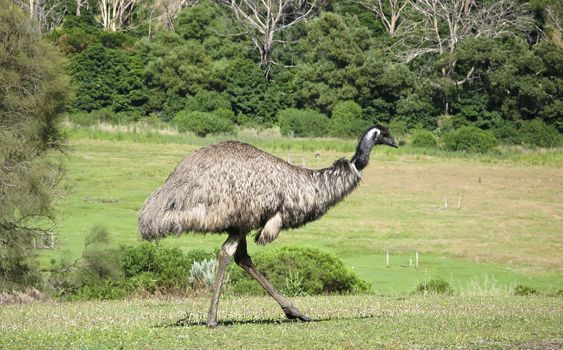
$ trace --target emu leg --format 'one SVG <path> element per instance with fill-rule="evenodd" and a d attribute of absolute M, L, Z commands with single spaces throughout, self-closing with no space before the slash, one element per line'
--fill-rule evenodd
<path fill-rule="evenodd" d="M 302 321 L 312 321 L 309 317 L 304 315 L 284 296 L 257 270 L 247 252 L 246 236 L 242 236 L 235 254 L 235 262 L 252 276 L 268 293 L 271 296 L 278 302 L 285 314 L 290 319 L 298 319 Z"/>
<path fill-rule="evenodd" d="M 217 271 L 214 283 L 212 300 L 208 314 L 207 325 L 209 327 L 213 327 L 217 326 L 217 312 L 219 299 L 226 269 L 226 268 L 236 251 L 240 241 L 241 235 L 231 233 L 222 246 L 219 256 Z"/>

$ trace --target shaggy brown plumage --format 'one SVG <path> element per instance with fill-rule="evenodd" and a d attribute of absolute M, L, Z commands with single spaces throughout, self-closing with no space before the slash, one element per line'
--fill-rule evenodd
<path fill-rule="evenodd" d="M 343 159 L 337 160 L 332 167 L 316 170 L 294 166 L 251 145 L 234 141 L 226 141 L 203 148 L 189 155 L 176 167 L 163 186 L 151 195 L 145 203 L 139 215 L 139 227 L 143 239 L 157 239 L 170 234 L 179 234 L 187 231 L 220 233 L 236 229 L 245 231 L 260 230 L 256 237 L 257 242 L 265 244 L 276 239 L 280 229 L 295 228 L 320 217 L 332 206 L 353 190 L 360 180 L 360 174 L 350 161 Z"/>
<path fill-rule="evenodd" d="M 394 140 L 385 127 L 374 126 L 364 133 L 351 160 L 339 159 L 329 168 L 314 170 L 294 166 L 251 145 L 233 141 L 223 142 L 203 148 L 189 155 L 177 166 L 161 188 L 156 191 L 148 198 L 140 212 L 139 225 L 141 236 L 146 239 L 158 239 L 170 234 L 178 234 L 189 231 L 218 233 L 225 232 L 229 234 L 218 257 L 217 273 L 207 323 L 209 327 L 217 326 L 217 312 L 220 293 L 227 265 L 233 257 L 238 265 L 249 273 L 279 304 L 288 318 L 310 321 L 257 270 L 247 252 L 246 235 L 253 230 L 259 230 L 255 240 L 263 245 L 276 239 L 281 229 L 295 228 L 318 218 L 356 187 L 361 178 L 361 170 L 368 164 L 370 151 L 375 144 L 384 144 L 396 147 Z"/>

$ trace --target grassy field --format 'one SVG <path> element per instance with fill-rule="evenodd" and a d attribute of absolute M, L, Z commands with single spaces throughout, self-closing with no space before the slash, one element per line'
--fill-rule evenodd
<path fill-rule="evenodd" d="M 480 156 L 471 156 L 434 151 L 420 152 L 408 148 L 396 149 L 378 147 L 372 152 L 371 163 L 365 171 L 362 183 L 357 190 L 320 220 L 297 230 L 283 232 L 275 243 L 264 248 L 250 245 L 250 253 L 280 245 L 291 245 L 315 247 L 337 254 L 351 268 L 371 283 L 378 294 L 393 295 L 411 291 L 421 281 L 438 277 L 449 281 L 456 290 L 466 292 L 484 290 L 487 295 L 522 283 L 548 293 L 563 289 L 563 155 L 559 152 L 505 150 L 499 153 Z M 138 240 L 136 220 L 137 211 L 150 193 L 160 186 L 177 163 L 188 153 L 217 139 L 202 139 L 182 135 L 109 130 L 78 129 L 70 131 L 71 150 L 69 154 L 65 196 L 57 205 L 60 220 L 57 229 L 57 249 L 41 251 L 40 259 L 46 268 L 51 260 L 74 260 L 81 252 L 85 235 L 96 223 L 106 226 L 112 235 L 114 244 L 135 244 Z M 350 157 L 355 145 L 352 141 L 330 140 L 293 140 L 265 135 L 245 134 L 241 138 L 294 163 L 315 168 L 329 166 L 337 157 Z M 186 249 L 219 247 L 224 237 L 216 235 L 188 235 L 165 239 L 162 244 Z M 415 251 L 420 251 L 420 267 L 417 271 L 411 264 L 415 257 Z M 390 250 L 390 267 L 386 266 L 384 254 Z"/>
<path fill-rule="evenodd" d="M 438 348 L 465 349 L 560 349 L 563 345 L 563 299 L 551 297 L 449 297 L 428 295 L 399 298 L 368 296 L 344 296 L 295 298 L 296 304 L 313 317 L 313 323 L 286 322 L 276 303 L 268 298 L 227 298 L 221 302 L 219 312 L 220 326 L 212 331 L 203 326 L 208 304 L 208 298 L 181 300 L 141 300 L 14 305 L 0 307 L 0 348 L 5 349 L 263 349 L 434 349 Z"/>

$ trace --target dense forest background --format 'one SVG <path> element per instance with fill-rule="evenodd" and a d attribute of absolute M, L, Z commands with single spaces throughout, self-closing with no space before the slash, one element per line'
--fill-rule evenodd
<path fill-rule="evenodd" d="M 19 5 L 40 23 L 39 30 L 67 56 L 73 96 L 67 107 L 77 121 L 126 121 L 147 118 L 175 123 L 180 130 L 190 130 L 202 135 L 212 132 L 232 130 L 234 125 L 261 127 L 279 125 L 283 133 L 298 136 L 354 136 L 368 124 L 375 122 L 390 124 L 399 131 L 423 127 L 440 133 L 469 125 L 492 131 L 505 142 L 518 142 L 519 129 L 531 125 L 537 129 L 563 130 L 563 51 L 561 37 L 561 5 L 558 1 L 540 0 L 529 2 L 513 0 L 240 0 L 31 0 Z"/>

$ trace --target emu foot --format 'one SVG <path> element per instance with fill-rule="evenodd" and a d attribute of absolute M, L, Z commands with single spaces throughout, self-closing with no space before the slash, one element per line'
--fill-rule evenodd
<path fill-rule="evenodd" d="M 216 328 L 218 327 L 218 323 L 215 321 L 210 321 L 206 322 L 206 327 L 211 329 Z"/>
<path fill-rule="evenodd" d="M 285 314 L 288 319 L 297 319 L 301 321 L 308 322 L 312 321 L 313 320 L 309 317 L 302 314 L 301 313 L 298 309 L 293 306 L 289 306 L 287 307 L 282 307 L 283 310 Z"/>

